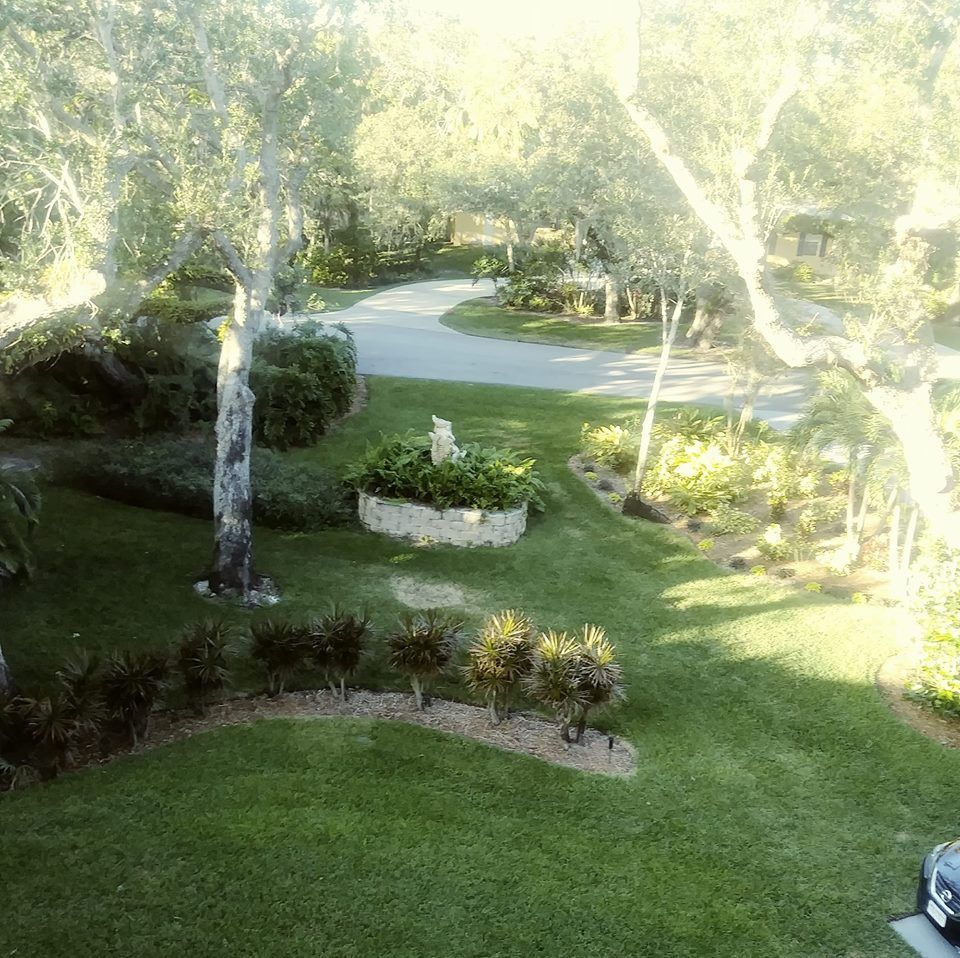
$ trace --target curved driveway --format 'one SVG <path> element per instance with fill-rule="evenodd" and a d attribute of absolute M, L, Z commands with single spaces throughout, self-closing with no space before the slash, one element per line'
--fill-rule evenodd
<path fill-rule="evenodd" d="M 473 286 L 469 280 L 439 280 L 412 284 L 379 292 L 342 311 L 316 317 L 327 322 L 342 322 L 356 337 L 360 373 L 425 379 L 521 386 L 605 395 L 646 398 L 653 380 L 657 357 L 642 353 L 633 355 L 485 338 L 460 333 L 442 325 L 439 317 L 462 301 L 493 294 L 492 282 L 485 281 Z M 718 362 L 678 359 L 671 361 L 660 398 L 666 401 L 722 406 L 727 386 L 725 366 Z M 785 428 L 796 418 L 809 375 L 788 371 L 768 387 L 757 405 L 757 415 L 779 428 Z"/>

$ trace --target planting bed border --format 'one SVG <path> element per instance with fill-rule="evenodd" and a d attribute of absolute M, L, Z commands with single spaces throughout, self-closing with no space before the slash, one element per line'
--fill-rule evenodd
<path fill-rule="evenodd" d="M 359 492 L 358 513 L 361 524 L 370 531 L 384 534 L 393 538 L 423 540 L 463 547 L 481 546 L 504 547 L 515 544 L 526 530 L 527 503 L 507 511 L 460 508 L 439 509 L 418 503 L 385 500 L 364 492 Z"/>

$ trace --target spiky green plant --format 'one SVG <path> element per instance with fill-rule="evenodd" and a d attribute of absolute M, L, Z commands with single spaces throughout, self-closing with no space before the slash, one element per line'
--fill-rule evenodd
<path fill-rule="evenodd" d="M 459 644 L 463 622 L 444 615 L 440 610 L 430 609 L 423 612 L 404 616 L 398 629 L 387 638 L 390 666 L 410 679 L 418 711 L 423 709 L 423 689 L 426 682 L 442 674 L 450 664 Z"/>
<path fill-rule="evenodd" d="M 311 655 L 316 665 L 324 671 L 332 692 L 336 693 L 335 679 L 339 681 L 340 694 L 343 701 L 347 700 L 346 679 L 357 670 L 372 633 L 371 621 L 366 614 L 356 615 L 335 606 L 331 612 L 314 620 L 310 627 Z"/>
<path fill-rule="evenodd" d="M 108 720 L 128 736 L 134 746 L 146 732 L 150 713 L 160 695 L 167 685 L 169 666 L 167 655 L 165 651 L 140 651 L 123 650 L 113 653 L 107 660 L 101 680 L 101 687 Z"/>
<path fill-rule="evenodd" d="M 468 664 L 462 669 L 466 681 L 472 692 L 482 698 L 486 703 L 492 724 L 498 724 L 502 718 L 509 716 L 510 697 L 518 684 L 531 668 L 534 648 L 534 629 L 530 620 L 520 611 L 504 610 L 489 617 L 480 628 L 469 650 Z"/>
<path fill-rule="evenodd" d="M 253 624 L 250 629 L 252 641 L 250 655 L 262 664 L 267 674 L 269 694 L 274 695 L 283 692 L 284 686 L 305 663 L 312 650 L 309 627 L 281 620 L 267 619 Z"/>
<path fill-rule="evenodd" d="M 59 669 L 56 674 L 66 706 L 77 725 L 77 735 L 79 744 L 90 744 L 99 739 L 107 716 L 102 687 L 101 662 L 99 657 L 81 649 Z"/>
<path fill-rule="evenodd" d="M 232 627 L 228 622 L 213 620 L 203 620 L 186 627 L 176 651 L 176 664 L 181 675 L 188 700 L 196 711 L 202 714 L 211 696 L 223 688 L 229 677 L 230 642 L 232 637 Z"/>
<path fill-rule="evenodd" d="M 615 647 L 607 639 L 605 629 L 586 623 L 578 635 L 579 655 L 578 680 L 583 696 L 583 702 L 578 720 L 576 742 L 582 741 L 590 711 L 602 708 L 623 698 L 622 669 L 616 659 Z"/>
<path fill-rule="evenodd" d="M 569 730 L 572 723 L 577 720 L 585 703 L 585 697 L 579 681 L 579 644 L 565 632 L 556 632 L 549 630 L 538 637 L 531 670 L 525 681 L 526 690 L 534 699 L 554 712 L 560 724 L 561 736 L 565 742 L 570 742 Z"/>

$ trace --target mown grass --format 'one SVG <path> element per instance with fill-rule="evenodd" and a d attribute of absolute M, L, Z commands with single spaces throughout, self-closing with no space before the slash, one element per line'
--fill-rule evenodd
<path fill-rule="evenodd" d="M 277 721 L 221 731 L 3 798 L 0 807 L 5 859 L 0 954 L 50 956 L 381 956 L 730 956 L 907 956 L 884 920 L 911 907 L 915 867 L 928 847 L 953 835 L 959 757 L 903 726 L 889 713 L 873 686 L 874 671 L 896 646 L 889 612 L 725 574 L 668 531 L 631 522 L 605 509 L 565 468 L 583 421 L 610 421 L 637 414 L 635 402 L 516 389 L 376 379 L 368 408 L 303 458 L 340 465 L 381 432 L 428 429 L 431 412 L 452 418 L 458 438 L 513 446 L 538 457 L 548 486 L 548 509 L 517 546 L 506 550 L 417 549 L 351 529 L 296 537 L 258 530 L 257 565 L 280 581 L 291 615 L 332 601 L 369 605 L 382 626 L 399 610 L 389 579 L 398 574 L 462 587 L 469 621 L 499 607 L 522 606 L 543 626 L 572 627 L 591 620 L 606 625 L 622 656 L 630 699 L 608 722 L 638 748 L 639 772 L 629 781 L 590 777 L 420 729 L 346 720 Z M 5 650 L 22 680 L 40 679 L 75 641 L 102 648 L 167 642 L 181 625 L 209 609 L 190 592 L 190 581 L 209 558 L 209 524 L 132 509 L 62 490 L 50 490 L 40 540 L 40 571 L 33 582 L 0 593 Z"/>
<path fill-rule="evenodd" d="M 484 337 L 627 353 L 638 351 L 659 351 L 661 342 L 661 328 L 659 323 L 630 323 L 612 324 L 583 322 L 571 317 L 531 313 L 499 307 L 487 299 L 480 298 L 457 305 L 440 319 L 443 324 L 460 332 Z M 675 348 L 678 355 L 684 352 L 681 339 Z"/>

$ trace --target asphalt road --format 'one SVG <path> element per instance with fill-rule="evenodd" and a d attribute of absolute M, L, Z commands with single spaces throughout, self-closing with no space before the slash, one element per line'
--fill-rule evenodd
<path fill-rule="evenodd" d="M 356 337 L 360 373 L 434 380 L 456 381 L 532 387 L 612 396 L 647 397 L 654 377 L 657 357 L 650 354 L 626 354 L 500 340 L 462 334 L 440 324 L 440 317 L 459 302 L 494 293 L 488 280 L 473 286 L 469 280 L 442 280 L 411 284 L 379 292 L 342 311 L 317 317 L 329 322 L 343 322 Z M 725 364 L 706 360 L 672 359 L 660 396 L 664 401 L 722 406 L 727 388 Z M 757 405 L 756 415 L 779 428 L 787 428 L 798 415 L 810 377 L 806 372 L 788 371 L 766 387 Z"/>

